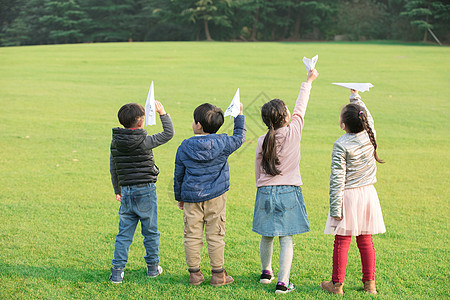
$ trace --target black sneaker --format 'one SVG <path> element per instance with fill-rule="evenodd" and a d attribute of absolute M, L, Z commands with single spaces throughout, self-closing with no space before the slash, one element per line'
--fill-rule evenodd
<path fill-rule="evenodd" d="M 263 270 L 261 275 L 260 278 L 260 283 L 265 284 L 270 284 L 273 279 L 274 279 L 273 272 L 267 270 Z"/>
<path fill-rule="evenodd" d="M 147 276 L 150 277 L 156 277 L 162 273 L 163 272 L 163 268 L 157 264 L 149 265 L 151 264 L 147 265 Z"/>
<path fill-rule="evenodd" d="M 283 282 L 278 282 L 276 286 L 276 290 L 275 293 L 281 293 L 283 294 L 291 292 L 296 289 L 294 284 L 291 282 L 287 285 Z"/>
<path fill-rule="evenodd" d="M 111 270 L 110 281 L 113 283 L 122 283 L 124 275 L 124 269 L 119 269 L 112 267 L 111 266 Z"/>

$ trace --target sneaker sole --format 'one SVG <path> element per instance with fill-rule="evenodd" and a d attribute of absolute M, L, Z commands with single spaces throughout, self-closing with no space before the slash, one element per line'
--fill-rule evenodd
<path fill-rule="evenodd" d="M 158 270 L 158 274 L 154 275 L 147 275 L 148 277 L 153 278 L 154 278 L 162 274 L 163 270 L 163 269 L 161 266 Z"/>
<path fill-rule="evenodd" d="M 197 286 L 203 283 L 204 281 L 205 280 L 202 281 L 193 283 L 189 282 L 189 285 L 192 285 Z"/>
<path fill-rule="evenodd" d="M 225 285 L 226 285 L 230 284 L 234 282 L 234 280 L 232 281 L 227 283 L 215 284 L 211 284 L 211 286 L 218 287 Z"/>
<path fill-rule="evenodd" d="M 284 291 L 278 290 L 275 291 L 276 294 L 284 294 L 289 293 L 295 290 L 293 290 L 292 288 L 292 290 L 288 290 Z"/>
<path fill-rule="evenodd" d="M 267 279 L 260 279 L 260 283 L 265 284 L 270 284 L 273 280 L 274 278 L 270 279 L 271 280 Z"/>

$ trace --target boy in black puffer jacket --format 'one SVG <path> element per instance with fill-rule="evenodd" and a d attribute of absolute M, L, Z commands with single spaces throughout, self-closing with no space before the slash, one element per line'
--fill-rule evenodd
<path fill-rule="evenodd" d="M 169 141 L 175 135 L 171 119 L 160 102 L 155 101 L 155 110 L 159 113 L 163 128 L 163 132 L 148 136 L 144 128 L 145 116 L 145 110 L 140 104 L 132 103 L 122 106 L 118 113 L 119 122 L 126 128 L 113 128 L 111 147 L 110 166 L 111 178 L 117 201 L 121 202 L 119 213 L 120 218 L 119 231 L 116 237 L 114 256 L 112 264 L 110 280 L 114 283 L 122 283 L 124 272 L 128 257 L 128 251 L 132 241 L 137 224 L 140 220 L 144 238 L 143 242 L 146 250 L 147 276 L 152 277 L 158 276 L 163 270 L 159 265 L 159 240 L 160 234 L 158 230 L 157 215 L 157 198 L 155 185 L 159 171 L 154 161 L 152 149 Z"/>
<path fill-rule="evenodd" d="M 232 136 L 216 133 L 224 122 L 224 117 L 221 109 L 213 105 L 206 103 L 196 108 L 194 112 L 194 121 L 192 125 L 195 136 L 183 141 L 177 151 L 175 165 L 174 184 L 175 198 L 179 203 L 179 208 L 184 210 L 184 243 L 186 260 L 190 273 L 189 284 L 198 285 L 204 281 L 204 277 L 200 269 L 200 251 L 202 247 L 203 231 L 204 227 L 212 271 L 211 285 L 216 286 L 232 283 L 234 279 L 227 274 L 223 267 L 224 263 L 224 246 L 226 203 L 226 193 L 230 185 L 229 169 L 227 161 L 228 156 L 240 147 L 244 141 L 246 132 L 245 125 L 245 118 L 242 114 L 242 103 L 240 109 L 240 113 L 234 120 L 234 131 Z"/>

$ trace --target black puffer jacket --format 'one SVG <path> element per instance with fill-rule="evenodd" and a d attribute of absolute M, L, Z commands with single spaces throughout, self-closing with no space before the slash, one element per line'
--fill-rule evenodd
<path fill-rule="evenodd" d="M 168 115 L 163 115 L 161 119 L 164 131 L 148 137 L 145 129 L 136 129 L 112 128 L 112 134 L 110 167 L 112 183 L 116 194 L 120 194 L 120 186 L 125 186 L 149 183 L 156 183 L 159 172 L 154 160 L 152 149 L 167 142 L 172 138 L 174 133 L 172 123 Z"/>
<path fill-rule="evenodd" d="M 137 129 L 135 130 L 119 128 L 113 128 L 113 138 L 111 146 L 111 154 L 113 157 L 120 186 L 126 186 L 147 183 L 152 183 L 156 182 L 159 171 L 154 161 L 152 150 L 145 147 L 143 142 L 147 135 L 145 129 Z"/>

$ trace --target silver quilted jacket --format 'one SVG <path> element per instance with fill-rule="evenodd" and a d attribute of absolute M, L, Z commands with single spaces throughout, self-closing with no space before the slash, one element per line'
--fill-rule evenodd
<path fill-rule="evenodd" d="M 376 162 L 373 154 L 374 148 L 365 130 L 356 134 L 350 133 L 345 134 L 335 141 L 333 146 L 330 181 L 330 217 L 342 217 L 342 205 L 344 190 L 369 185 L 376 183 L 376 170 L 377 172 Z M 366 107 L 359 96 L 352 95 L 349 102 L 358 104 L 364 108 L 368 116 L 369 125 L 370 125 L 375 134 L 373 119 Z"/>

